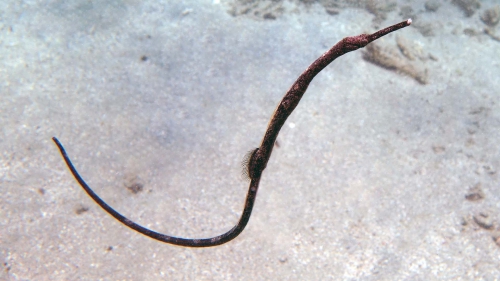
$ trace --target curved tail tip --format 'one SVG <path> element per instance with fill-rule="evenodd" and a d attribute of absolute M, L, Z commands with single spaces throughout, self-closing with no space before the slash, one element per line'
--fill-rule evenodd
<path fill-rule="evenodd" d="M 410 25 L 411 25 L 412 21 L 412 19 L 410 18 L 407 20 L 407 24 Z"/>

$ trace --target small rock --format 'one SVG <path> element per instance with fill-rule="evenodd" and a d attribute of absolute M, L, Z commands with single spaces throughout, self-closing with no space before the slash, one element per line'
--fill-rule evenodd
<path fill-rule="evenodd" d="M 490 26 L 494 26 L 497 25 L 500 20 L 500 6 L 496 6 L 486 10 L 481 16 L 481 20 L 486 24 Z"/>
<path fill-rule="evenodd" d="M 468 17 L 472 16 L 475 12 L 476 10 L 480 8 L 480 2 L 477 0 L 452 0 L 452 3 L 456 5 L 461 8 L 467 17 Z"/>
<path fill-rule="evenodd" d="M 469 201 L 478 201 L 484 199 L 485 196 L 483 191 L 482 190 L 481 183 L 478 183 L 471 188 L 470 189 L 467 195 L 465 195 L 465 198 Z"/>
<path fill-rule="evenodd" d="M 136 194 L 144 190 L 144 182 L 137 176 L 133 177 L 130 177 L 126 180 L 124 185 L 131 193 Z"/>
<path fill-rule="evenodd" d="M 341 12 L 337 9 L 332 7 L 325 7 L 326 12 L 330 15 L 336 15 L 340 13 Z"/>
<path fill-rule="evenodd" d="M 500 236 L 496 237 L 493 237 L 494 242 L 495 240 L 496 245 L 500 247 Z"/>
<path fill-rule="evenodd" d="M 473 219 L 475 223 L 479 226 L 484 229 L 489 230 L 493 229 L 493 223 L 491 218 L 488 214 L 482 213 L 478 214 L 480 215 L 473 216 Z"/>
<path fill-rule="evenodd" d="M 75 210 L 75 213 L 78 215 L 80 215 L 88 211 L 89 209 L 89 208 L 85 206 L 81 206 Z"/>
<path fill-rule="evenodd" d="M 439 1 L 434 0 L 430 0 L 425 3 L 425 9 L 430 12 L 434 12 L 438 10 L 441 5 L 439 2 Z"/>

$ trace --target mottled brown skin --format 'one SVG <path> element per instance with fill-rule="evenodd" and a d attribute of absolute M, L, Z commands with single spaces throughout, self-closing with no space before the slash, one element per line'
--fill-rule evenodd
<path fill-rule="evenodd" d="M 242 232 L 249 221 L 257 193 L 260 180 L 263 171 L 266 167 L 279 132 L 288 117 L 293 111 L 299 102 L 313 78 L 329 64 L 337 58 L 347 53 L 358 49 L 364 47 L 369 43 L 389 33 L 405 27 L 411 25 L 411 19 L 407 20 L 379 31 L 370 35 L 364 34 L 352 37 L 346 37 L 339 42 L 310 65 L 298 78 L 288 91 L 276 109 L 270 121 L 266 132 L 259 148 L 253 150 L 246 161 L 247 165 L 246 172 L 251 180 L 244 207 L 243 212 L 237 225 L 225 233 L 216 237 L 200 239 L 192 239 L 176 237 L 156 232 L 141 226 L 131 221 L 113 209 L 98 196 L 93 191 L 86 183 L 77 171 L 71 162 L 64 148 L 57 138 L 53 137 L 53 140 L 58 147 L 69 169 L 77 181 L 93 200 L 112 216 L 127 226 L 143 234 L 159 241 L 176 245 L 190 247 L 206 247 L 219 245 L 230 241 L 236 237 Z"/>
<path fill-rule="evenodd" d="M 407 26 L 411 25 L 411 20 L 408 20 L 389 27 L 370 35 L 364 34 L 356 36 L 344 38 L 310 65 L 298 78 L 285 95 L 275 111 L 272 117 L 256 156 L 255 162 L 257 166 L 254 168 L 255 172 L 255 176 L 260 176 L 261 172 L 264 170 L 271 155 L 273 147 L 279 132 L 286 120 L 298 104 L 308 87 L 313 78 L 335 59 L 347 53 L 358 49 L 364 47 L 369 43 L 389 33 Z"/>

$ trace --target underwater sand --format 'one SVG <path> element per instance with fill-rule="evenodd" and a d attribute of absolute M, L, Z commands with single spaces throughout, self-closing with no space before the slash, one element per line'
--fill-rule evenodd
<path fill-rule="evenodd" d="M 500 35 L 499 24 L 488 27 L 481 18 L 497 1 L 481 1 L 480 7 L 467 6 L 467 1 L 445 1 L 436 9 L 422 1 L 384 1 L 380 4 L 342 5 L 340 1 L 262 2 L 208 1 L 53 1 L 1 1 L 0 6 L 0 128 L 0 236 L 1 280 L 497 280 L 500 275 L 500 42 L 483 31 Z M 277 145 L 262 178 L 254 210 L 247 228 L 235 240 L 214 248 L 192 249 L 163 244 L 127 229 L 99 208 L 83 191 L 70 174 L 50 137 L 58 136 L 78 170 L 96 192 L 116 210 L 144 226 L 174 236 L 201 238 L 222 234 L 238 221 L 249 184 L 240 177 L 240 163 L 247 151 L 258 146 L 275 107 L 299 74 L 313 61 L 342 38 L 372 31 L 413 17 L 413 24 L 376 42 L 400 69 L 383 68 L 384 57 L 377 62 L 366 59 L 366 50 L 359 50 L 337 59 L 314 79 L 305 95 L 280 132 Z"/>

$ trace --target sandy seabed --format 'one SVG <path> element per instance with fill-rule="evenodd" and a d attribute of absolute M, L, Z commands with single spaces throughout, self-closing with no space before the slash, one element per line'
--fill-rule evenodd
<path fill-rule="evenodd" d="M 359 1 L 356 5 L 335 1 L 117 1 L 1 1 L 0 6 L 0 257 L 3 264 L 0 280 L 498 280 L 500 272 L 500 26 L 495 23 L 496 1 Z M 170 235 L 198 238 L 214 236 L 229 230 L 240 217 L 248 183 L 240 178 L 240 163 L 247 151 L 258 146 L 274 108 L 300 73 L 314 60 L 342 38 L 376 30 L 410 18 L 413 25 L 387 36 L 372 46 L 340 57 L 315 78 L 302 100 L 281 131 L 272 157 L 264 173 L 252 217 L 245 231 L 233 241 L 215 248 L 193 249 L 162 244 L 125 228 L 102 210 L 81 190 L 64 164 L 50 137 L 57 136 L 65 146 L 77 169 L 100 196 L 121 213 L 144 226 Z"/>

